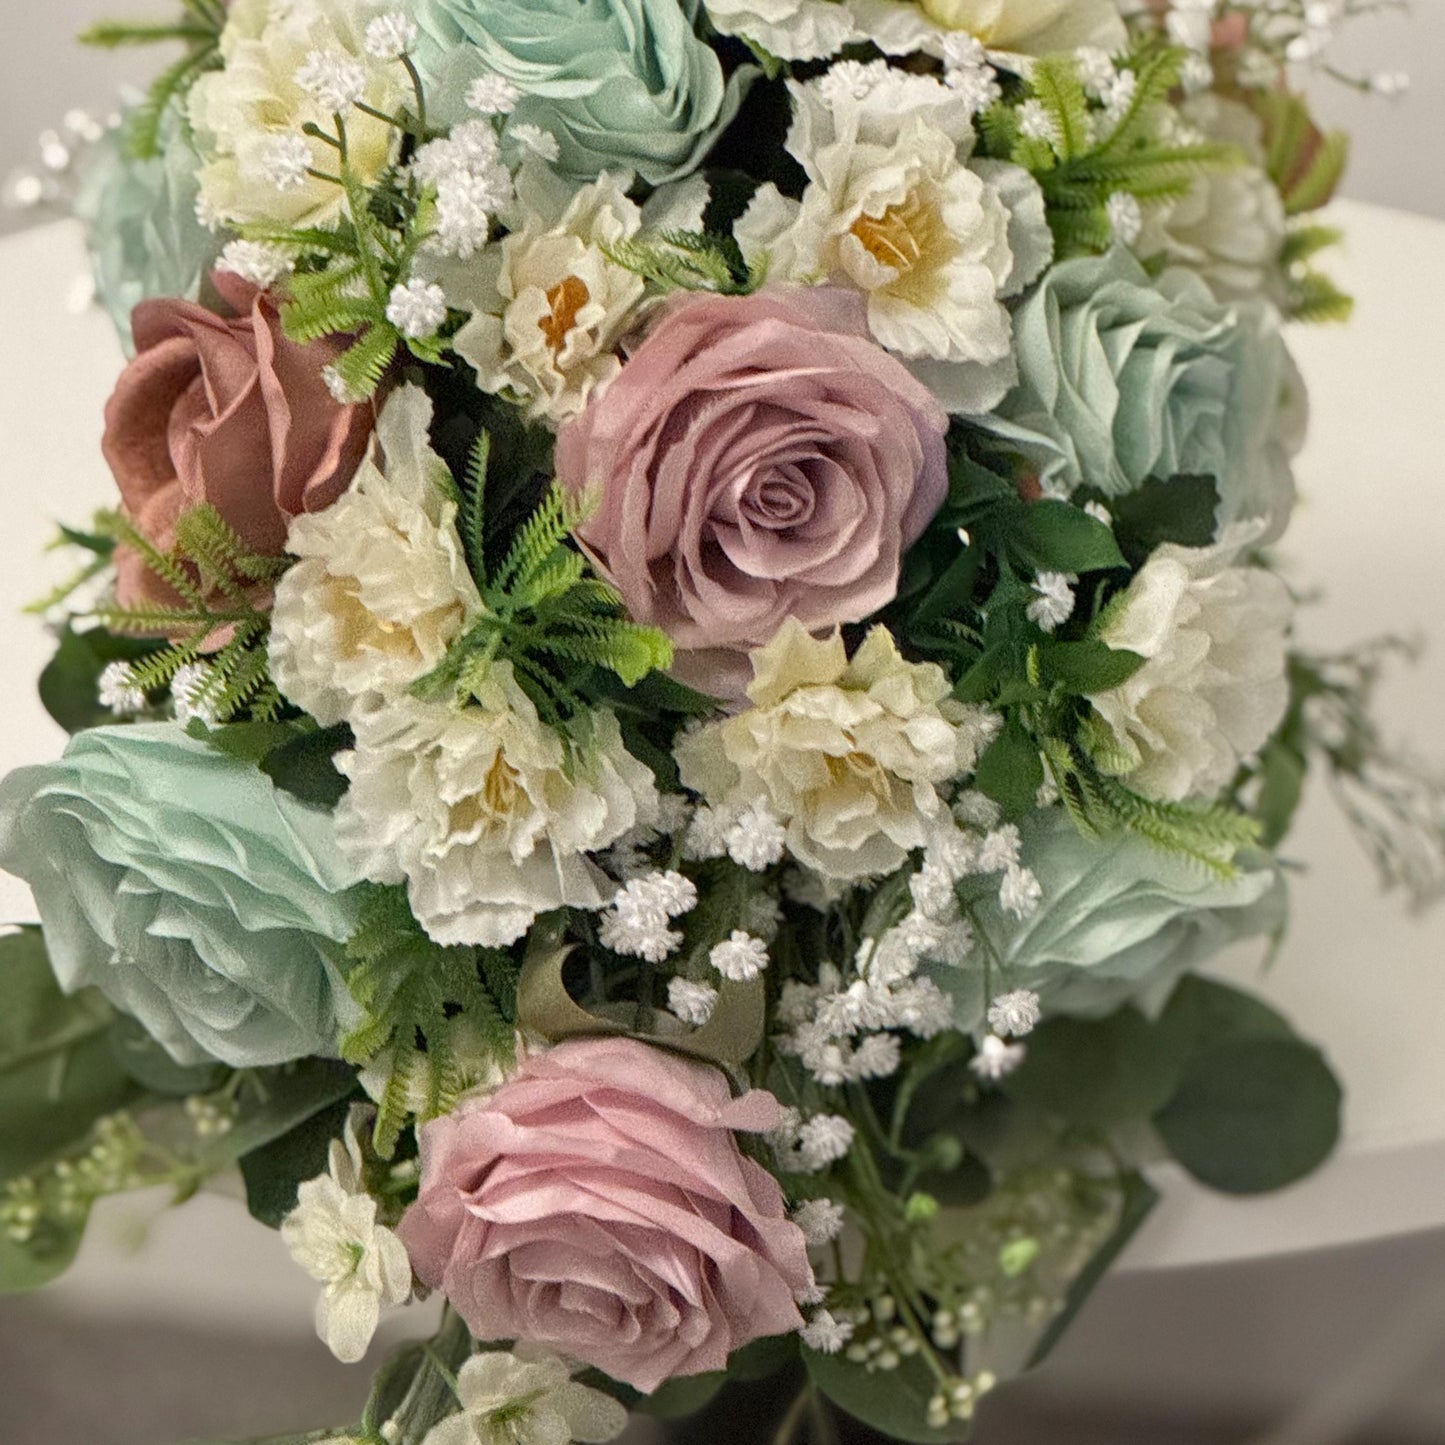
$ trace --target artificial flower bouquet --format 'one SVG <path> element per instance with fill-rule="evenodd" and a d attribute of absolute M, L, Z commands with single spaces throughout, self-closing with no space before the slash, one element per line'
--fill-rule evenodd
<path fill-rule="evenodd" d="M 297 1439 L 372 1445 L 544 1445 L 613 1440 L 637 1409 L 702 1443 L 736 1432 L 738 1397 L 782 1402 L 756 1439 L 831 1440 L 834 1408 L 898 1441 L 962 1441 L 988 1388 L 1043 1354 L 1154 1201 L 1149 1168 L 1169 1158 L 1213 1188 L 1244 1195 L 1290 1184 L 1335 1145 L 1341 1092 L 1323 1057 L 1265 1004 L 1196 972 L 1230 943 L 1279 935 L 1286 897 L 1279 855 L 1309 769 L 1330 774 L 1388 877 L 1426 897 L 1442 880 L 1441 791 L 1383 747 L 1367 706 L 1383 648 L 1322 658 L 1292 644 L 1293 593 L 1271 562 L 1289 520 L 1306 397 L 1284 341 L 1286 323 L 1343 318 L 1349 303 L 1317 267 L 1345 141 L 1318 129 L 1289 75 L 1322 49 L 1336 5 L 1220 0 L 533 0 L 187 0 L 173 22 L 98 26 L 91 40 L 181 43 L 153 91 L 87 144 L 73 197 L 130 359 L 105 414 L 117 506 L 63 534 L 84 556 L 80 577 L 45 602 L 60 642 L 40 688 L 72 739 L 63 757 L 0 784 L 0 863 L 32 885 L 43 925 L 0 938 L 0 1288 L 34 1288 L 64 1271 L 100 1197 L 165 1184 L 180 1198 L 238 1167 L 249 1207 L 318 1282 L 318 1333 L 343 1361 L 363 1358 L 383 1313 L 409 1306 L 435 1334 L 386 1360 L 358 1421 Z"/>

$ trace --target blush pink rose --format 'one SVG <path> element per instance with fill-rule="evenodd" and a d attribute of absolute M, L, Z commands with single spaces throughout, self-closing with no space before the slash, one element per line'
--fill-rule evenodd
<path fill-rule="evenodd" d="M 863 620 L 896 596 L 901 558 L 939 509 L 947 493 L 946 413 L 927 387 L 868 337 L 864 297 L 848 289 L 770 288 L 749 297 L 687 296 L 671 305 L 610 384 L 558 436 L 556 474 L 570 488 L 600 487 L 601 507 L 579 536 L 636 620 L 663 628 L 681 652 L 679 673 L 713 690 L 736 691 L 749 677 L 745 653 L 768 642 L 789 616 L 815 631 Z"/>
<path fill-rule="evenodd" d="M 301 346 L 284 337 L 276 299 L 232 275 L 216 272 L 213 284 L 236 314 L 227 318 L 191 302 L 165 298 L 142 302 L 132 315 L 137 354 L 122 374 L 107 408 L 103 452 L 118 482 L 125 512 L 141 533 L 163 551 L 173 546 L 175 521 L 186 510 L 206 501 L 213 505 L 256 553 L 282 554 L 291 517 L 330 506 L 346 488 L 362 459 L 373 423 L 370 405 L 342 406 L 333 399 L 321 373 L 346 347 L 342 337 Z M 132 555 L 118 558 L 118 590 L 122 605 L 176 600 Z"/>
<path fill-rule="evenodd" d="M 628 1039 L 570 1041 L 526 1062 L 519 1074 L 486 1102 L 427 1123 L 421 1136 L 421 1195 L 401 1221 L 400 1233 L 421 1281 L 442 1291 L 480 1340 L 516 1339 L 552 1347 L 650 1394 L 668 1378 L 723 1369 L 730 1352 L 755 1339 L 793 1331 L 802 1323 L 794 1298 L 812 1283 L 803 1234 L 787 1217 L 781 1187 L 767 1171 L 741 1154 L 733 1131 L 760 1132 L 779 1127 L 783 1111 L 771 1094 L 756 1091 L 734 1100 L 722 1073 Z"/>

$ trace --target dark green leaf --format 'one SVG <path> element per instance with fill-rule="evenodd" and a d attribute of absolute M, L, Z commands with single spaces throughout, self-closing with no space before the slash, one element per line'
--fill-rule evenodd
<path fill-rule="evenodd" d="M 884 1375 L 869 1372 L 863 1365 L 850 1362 L 845 1355 L 825 1355 L 804 1348 L 803 1356 L 809 1375 L 819 1390 L 843 1411 L 894 1440 L 914 1445 L 947 1445 L 968 1440 L 972 1432 L 969 1423 L 956 1421 L 941 1429 L 931 1429 L 927 1423 L 927 1407 L 937 1388 L 937 1381 L 922 1358 L 916 1355 L 902 1360 L 898 1368 Z"/>
<path fill-rule="evenodd" d="M 1214 540 L 1219 497 L 1217 482 L 1210 476 L 1180 476 L 1167 479 L 1149 478 L 1137 491 L 1109 500 L 1117 537 L 1130 563 L 1137 569 L 1158 546 L 1170 543 L 1195 549 L 1207 546 Z"/>
<path fill-rule="evenodd" d="M 1146 658 L 1133 652 L 1114 648 L 1096 640 L 1068 641 L 1049 639 L 1039 645 L 1038 656 L 1041 679 L 1046 686 L 1056 686 L 1073 695 L 1088 696 L 1108 691 L 1123 684 L 1143 666 Z"/>
<path fill-rule="evenodd" d="M 1010 528 L 1007 541 L 1014 557 L 1032 571 L 1055 571 L 1077 574 L 1120 568 L 1127 564 L 1110 527 L 1071 504 L 1057 501 L 1042 501 L 1022 507 L 1021 514 Z"/>
<path fill-rule="evenodd" d="M 286 1133 L 241 1157 L 239 1165 L 245 1183 L 248 1208 L 253 1217 L 272 1228 L 279 1228 L 282 1221 L 295 1207 L 300 1184 L 326 1171 L 331 1142 L 341 1137 L 351 1104 L 345 1097 L 329 1105 Z"/>
<path fill-rule="evenodd" d="M 1037 744 L 1016 721 L 1011 720 L 986 751 L 978 766 L 975 781 L 977 788 L 1000 805 L 1008 816 L 1018 818 L 1027 814 L 1035 805 L 1038 792 L 1045 780 L 1044 769 Z"/>
<path fill-rule="evenodd" d="M 327 808 L 336 807 L 350 784 L 333 763 L 336 753 L 351 745 L 353 735 L 345 724 L 335 727 L 298 733 L 265 754 L 259 767 L 279 788 L 304 802 Z"/>
<path fill-rule="evenodd" d="M 1190 974 L 1177 985 L 1155 1027 L 1167 1053 L 1183 1062 L 1225 1042 L 1250 1038 L 1293 1039 L 1294 1034 L 1286 1020 L 1258 998 L 1220 982 Z"/>
<path fill-rule="evenodd" d="M 227 756 L 258 765 L 271 753 L 293 741 L 300 735 L 296 724 L 288 722 L 247 721 L 211 727 L 199 719 L 192 719 L 185 730 L 190 737 L 206 743 Z"/>
<path fill-rule="evenodd" d="M 224 1065 L 215 1063 L 192 1066 L 178 1064 L 138 1021 L 127 1015 L 116 1015 L 110 1027 L 110 1044 L 114 1057 L 128 1076 L 143 1088 L 158 1095 L 180 1097 L 211 1092 L 220 1087 L 228 1072 Z"/>
<path fill-rule="evenodd" d="M 1104 1128 L 1147 1119 L 1172 1098 L 1179 1079 L 1180 1061 L 1169 1051 L 1168 1040 L 1135 1009 L 1129 1006 L 1103 1020 L 1049 1019 L 1031 1034 L 1026 1061 L 1002 1086 L 1014 1100 L 1037 1107 L 1082 1128 Z"/>
<path fill-rule="evenodd" d="M 113 661 L 134 661 L 156 650 L 156 642 L 142 639 L 118 637 L 100 628 L 80 633 L 68 629 L 63 633 L 57 653 L 41 673 L 38 686 L 41 702 L 51 717 L 70 734 L 115 721 L 113 714 L 99 703 L 97 695 L 99 674 Z"/>
<path fill-rule="evenodd" d="M 1282 843 L 1289 833 L 1302 800 L 1308 771 L 1307 761 L 1297 748 L 1281 740 L 1276 740 L 1265 749 L 1261 761 L 1261 787 L 1253 811 L 1262 824 L 1261 846 L 1272 850 Z"/>
<path fill-rule="evenodd" d="M 1340 1136 L 1341 1087 L 1320 1052 L 1299 1040 L 1257 1037 L 1237 1039 L 1201 1053 L 1189 1064 L 1175 1094 L 1155 1118 L 1156 1127 L 1175 1158 L 1202 1183 L 1228 1194 L 1249 1195 L 1280 1189 L 1308 1175 L 1330 1156 Z"/>

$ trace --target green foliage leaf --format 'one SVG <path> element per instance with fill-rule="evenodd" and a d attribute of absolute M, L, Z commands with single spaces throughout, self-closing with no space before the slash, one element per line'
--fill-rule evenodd
<path fill-rule="evenodd" d="M 122 1106 L 137 1095 L 137 1088 L 115 1059 L 108 1040 L 113 1011 L 93 990 L 65 996 L 54 977 L 39 929 L 25 928 L 0 936 L 0 1043 L 0 1182 L 22 1174 L 84 1136 L 97 1118 Z"/>
<path fill-rule="evenodd" d="M 351 745 L 352 738 L 350 730 L 345 724 L 325 729 L 313 728 L 298 732 L 266 753 L 260 762 L 260 768 L 279 788 L 304 802 L 327 808 L 335 807 L 347 790 L 350 781 L 337 769 L 334 760 L 336 753 Z"/>
<path fill-rule="evenodd" d="M 1010 720 L 982 757 L 976 772 L 975 786 L 1001 806 L 1007 815 L 1013 818 L 1023 817 L 1034 807 L 1039 789 L 1045 781 L 1044 768 L 1037 745 L 1018 721 Z"/>
<path fill-rule="evenodd" d="M 1261 756 L 1260 789 L 1252 811 L 1262 826 L 1261 845 L 1269 850 L 1278 847 L 1288 835 L 1302 801 L 1308 773 L 1308 758 L 1293 744 L 1283 739 L 1277 739 L 1268 745 Z"/>
<path fill-rule="evenodd" d="M 1057 687 L 1069 695 L 1088 696 L 1104 692 L 1121 685 L 1136 673 L 1147 660 L 1140 655 L 1126 650 L 1112 648 L 1097 640 L 1065 641 L 1052 638 L 1038 645 L 1036 653 L 1040 678 L 1044 686 Z"/>
<path fill-rule="evenodd" d="M 194 1065 L 179 1065 L 138 1021 L 127 1015 L 116 1015 L 110 1027 L 110 1044 L 114 1057 L 127 1076 L 148 1092 L 163 1096 L 182 1097 L 207 1093 L 220 1087 L 229 1072 L 224 1065 L 217 1063 Z"/>
<path fill-rule="evenodd" d="M 1320 1052 L 1301 1041 L 1286 1038 L 1244 1037 L 1204 1050 L 1188 1064 L 1175 1096 L 1155 1116 L 1155 1125 L 1174 1157 L 1200 1182 L 1228 1194 L 1251 1195 L 1282 1188 L 1312 1173 L 1332 1152 L 1340 1137 L 1341 1087 Z"/>
<path fill-rule="evenodd" d="M 300 1184 L 326 1171 L 330 1143 L 341 1136 L 351 1106 L 349 1100 L 344 1098 L 330 1104 L 285 1133 L 242 1156 L 239 1165 L 245 1184 L 248 1209 L 254 1218 L 272 1228 L 278 1228 L 286 1216 L 295 1208 Z"/>
<path fill-rule="evenodd" d="M 1009 521 L 1004 543 L 1013 560 L 1029 572 L 1050 571 L 1078 574 L 1124 567 L 1126 562 L 1111 528 L 1070 503 L 1046 500 L 1031 504 L 1020 503 L 1018 511 Z"/>
<path fill-rule="evenodd" d="M 114 635 L 101 627 L 79 632 L 66 627 L 55 655 L 39 676 L 39 697 L 48 714 L 69 733 L 74 734 L 84 729 L 113 722 L 115 716 L 98 701 L 98 679 L 105 667 L 115 661 L 134 662 L 155 651 L 158 645 L 152 641 Z"/>
<path fill-rule="evenodd" d="M 897 1368 L 885 1374 L 871 1373 L 862 1365 L 849 1361 L 845 1355 L 825 1355 L 805 1348 L 802 1353 L 809 1376 L 820 1391 L 844 1412 L 892 1439 L 912 1445 L 948 1445 L 969 1440 L 972 1431 L 969 1422 L 954 1421 L 940 1430 L 928 1427 L 927 1407 L 937 1388 L 937 1380 L 918 1354 L 902 1360 Z"/>
<path fill-rule="evenodd" d="M 1129 564 L 1138 569 L 1158 546 L 1170 543 L 1189 548 L 1205 548 L 1214 541 L 1219 500 L 1218 483 L 1210 476 L 1177 476 L 1165 479 L 1149 477 L 1138 490 L 1110 500 L 1115 534 Z"/>

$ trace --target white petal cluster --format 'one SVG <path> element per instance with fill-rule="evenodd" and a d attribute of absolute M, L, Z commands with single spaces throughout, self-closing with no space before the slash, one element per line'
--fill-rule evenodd
<path fill-rule="evenodd" d="M 603 1445 L 619 1436 L 627 1425 L 627 1412 L 613 1397 L 574 1381 L 570 1366 L 558 1357 L 533 1349 L 524 1356 L 506 1351 L 485 1351 L 468 1359 L 457 1373 L 456 1394 L 461 1410 L 430 1428 L 421 1445 L 571 1445 Z"/>
<path fill-rule="evenodd" d="M 809 1246 L 815 1248 L 825 1246 L 840 1237 L 844 1228 L 845 1214 L 843 1207 L 830 1199 L 816 1198 L 807 1201 L 797 1207 L 792 1214 L 793 1221 L 803 1233 Z"/>
<path fill-rule="evenodd" d="M 456 338 L 456 351 L 477 370 L 479 386 L 490 393 L 510 389 L 526 399 L 531 415 L 559 423 L 581 411 L 592 393 L 622 368 L 617 345 L 634 320 L 645 289 L 641 278 L 610 260 L 603 250 L 635 236 L 642 228 L 642 210 L 625 195 L 631 178 L 607 174 L 573 194 L 542 168 L 533 162 L 518 175 L 518 200 L 522 223 L 498 244 L 487 249 L 473 268 L 464 302 L 474 315 Z"/>
<path fill-rule="evenodd" d="M 399 133 L 391 124 L 354 107 L 358 101 L 389 116 L 398 112 L 407 95 L 405 72 L 368 50 L 368 24 L 376 10 L 349 0 L 232 0 L 220 43 L 223 68 L 203 73 L 190 92 L 189 115 L 205 163 L 200 174 L 201 208 L 212 219 L 234 225 L 265 223 L 287 226 L 334 226 L 343 216 L 346 202 L 340 185 L 319 177 L 336 172 L 336 149 L 303 132 L 309 124 L 334 135 L 336 112 L 343 112 L 347 133 L 348 164 L 361 185 L 375 183 L 395 157 Z"/>
<path fill-rule="evenodd" d="M 269 655 L 274 677 L 284 694 L 327 726 L 398 695 L 441 662 L 448 648 L 482 606 L 457 536 L 448 468 L 428 445 L 431 404 L 420 388 L 404 387 L 389 400 L 378 423 L 376 446 L 345 495 L 328 509 L 296 518 L 288 532 L 288 549 L 301 560 L 277 584 Z"/>
<path fill-rule="evenodd" d="M 117 717 L 129 717 L 143 712 L 147 706 L 146 692 L 136 685 L 130 664 L 123 661 L 113 661 L 102 669 L 97 682 L 97 699 L 100 705 L 108 709 Z"/>
<path fill-rule="evenodd" d="M 446 137 L 429 142 L 419 150 L 412 168 L 419 181 L 436 189 L 436 228 L 428 246 L 444 256 L 467 260 L 487 245 L 496 215 L 512 202 L 513 176 L 503 160 L 500 142 L 491 122 L 479 119 L 462 122 Z"/>
<path fill-rule="evenodd" d="M 353 1364 L 363 1357 L 376 1330 L 382 1308 L 404 1304 L 412 1293 L 412 1271 L 407 1253 L 399 1237 L 377 1221 L 377 1202 L 363 1185 L 358 1113 L 354 1110 L 342 1140 L 331 1143 L 328 1172 L 299 1185 L 297 1208 L 282 1222 L 281 1235 L 296 1262 L 325 1288 L 316 1306 L 317 1332 L 340 1361 Z"/>
<path fill-rule="evenodd" d="M 631 880 L 614 895 L 611 906 L 599 922 L 599 938 L 604 946 L 621 955 L 638 957 L 657 964 L 670 955 L 682 942 L 683 934 L 669 926 L 671 920 L 686 914 L 696 907 L 698 896 L 695 884 L 676 871 L 656 872 Z"/>
<path fill-rule="evenodd" d="M 851 1320 L 837 1318 L 829 1310 L 817 1310 L 799 1333 L 804 1344 L 810 1349 L 823 1354 L 836 1354 L 841 1352 L 853 1338 L 855 1327 Z"/>
<path fill-rule="evenodd" d="M 754 654 L 749 710 L 684 734 L 675 747 L 683 782 L 713 807 L 740 808 L 757 799 L 765 802 L 784 829 L 787 849 L 795 859 L 832 878 L 847 879 L 883 874 L 899 866 L 911 850 L 927 843 L 932 821 L 947 810 L 937 788 L 975 765 L 967 711 L 951 700 L 948 681 L 939 667 L 906 663 L 886 629 L 873 629 L 850 662 L 840 635 L 818 640 L 790 620 L 771 643 Z"/>
<path fill-rule="evenodd" d="M 1147 662 L 1121 686 L 1092 698 L 1094 708 L 1110 728 L 1127 765 L 1118 769 L 1130 786 L 1152 798 L 1172 801 L 1211 796 L 1227 785 L 1241 763 L 1265 743 L 1282 720 L 1288 704 L 1287 641 L 1294 608 L 1284 582 L 1263 568 L 1232 566 L 1242 544 L 1237 536 L 1207 550 L 1160 546 L 1135 577 L 1119 609 L 1111 615 L 1100 636 L 1111 647 L 1139 653 Z"/>
<path fill-rule="evenodd" d="M 838 52 L 854 35 L 853 17 L 846 6 L 833 0 L 707 0 L 707 13 L 714 26 L 723 34 L 740 36 L 780 59 L 796 61 L 825 59 Z"/>
<path fill-rule="evenodd" d="M 728 938 L 715 945 L 709 953 L 709 964 L 725 979 L 737 982 L 746 982 L 758 977 L 768 966 L 769 959 L 766 943 L 742 930 L 733 930 Z"/>
<path fill-rule="evenodd" d="M 1027 1035 L 1038 1024 L 1040 1016 L 1040 1001 L 1037 993 L 1027 989 L 1018 989 L 999 996 L 992 1002 L 987 1014 L 989 1025 L 996 1034 L 1020 1037 Z"/>
<path fill-rule="evenodd" d="M 294 270 L 295 262 L 292 256 L 281 247 L 261 242 L 234 240 L 223 249 L 217 268 L 236 275 L 264 290 L 272 288 L 282 277 Z"/>
<path fill-rule="evenodd" d="M 337 810 L 337 834 L 344 852 L 372 882 L 408 884 L 412 909 L 430 936 L 440 943 L 502 947 L 517 941 L 540 914 L 563 906 L 594 909 L 606 902 L 606 879 L 586 855 L 605 848 L 657 807 L 652 773 L 625 751 L 615 717 L 599 712 L 579 723 L 571 757 L 562 737 L 543 723 L 506 663 L 497 663 L 476 689 L 478 703 L 460 710 L 401 697 L 385 708 L 354 720 L 357 747 L 336 760 L 352 784 Z"/>
<path fill-rule="evenodd" d="M 707 984 L 675 976 L 668 983 L 669 1007 L 673 1014 L 684 1023 L 700 1026 L 708 1022 L 717 1003 L 718 990 Z"/>
<path fill-rule="evenodd" d="M 1002 58 L 1039 56 L 1092 44 L 1113 53 L 1125 47 L 1127 37 L 1118 0 L 842 0 L 853 15 L 859 37 L 869 39 L 887 54 L 904 55 L 919 53 L 941 56 L 959 34 L 971 37 Z"/>
<path fill-rule="evenodd" d="M 390 295 L 386 312 L 387 319 L 407 338 L 422 340 L 434 336 L 446 320 L 448 307 L 445 294 L 441 287 L 418 278 L 394 286 Z"/>
<path fill-rule="evenodd" d="M 969 1064 L 970 1069 L 981 1082 L 997 1082 L 1015 1071 L 1024 1061 L 1027 1052 L 1026 1045 L 1008 1043 L 992 1033 L 983 1038 Z"/>
<path fill-rule="evenodd" d="M 1001 300 L 1015 269 L 1009 234 L 1010 216 L 998 192 L 964 161 L 972 139 L 971 112 L 963 94 L 933 79 L 901 74 L 880 61 L 873 66 L 841 65 L 820 81 L 792 85 L 795 119 L 787 144 L 809 178 L 801 201 L 791 201 L 770 185 L 760 190 L 734 231 L 746 255 L 776 280 L 809 284 L 825 280 L 852 286 L 867 296 L 869 327 L 880 345 L 928 369 L 920 373 L 956 409 L 982 410 L 996 403 L 1012 382 L 1010 317 Z"/>

